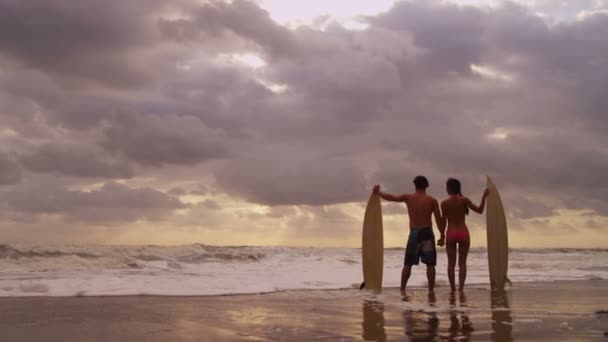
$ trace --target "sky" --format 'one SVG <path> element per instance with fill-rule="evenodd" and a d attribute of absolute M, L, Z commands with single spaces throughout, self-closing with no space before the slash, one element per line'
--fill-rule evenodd
<path fill-rule="evenodd" d="M 440 200 L 446 198 L 445 181 L 449 176 L 461 179 L 464 194 L 478 203 L 488 174 L 498 186 L 507 212 L 511 247 L 608 248 L 608 140 L 605 136 L 608 125 L 608 0 L 556 1 L 550 0 L 484 1 L 243 0 L 223 1 L 169 0 L 29 0 L 0 0 L 0 239 L 1 243 L 54 244 L 144 244 L 167 245 L 198 243 L 214 245 L 360 246 L 363 210 L 374 183 L 387 192 L 397 194 L 413 191 L 412 178 L 421 173 L 430 179 L 429 193 Z M 383 202 L 385 247 L 405 246 L 408 222 L 404 205 Z M 468 220 L 474 247 L 485 246 L 485 217 L 472 213 Z"/>

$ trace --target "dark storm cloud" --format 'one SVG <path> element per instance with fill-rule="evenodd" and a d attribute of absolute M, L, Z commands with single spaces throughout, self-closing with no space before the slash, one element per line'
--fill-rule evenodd
<path fill-rule="evenodd" d="M 0 185 L 10 185 L 17 184 L 21 179 L 22 174 L 21 169 L 14 159 L 4 153 L 0 152 Z"/>
<path fill-rule="evenodd" d="M 432 194 L 443 196 L 446 177 L 459 177 L 475 202 L 483 189 L 485 173 L 491 175 L 504 191 L 507 204 L 521 218 L 549 215 L 557 207 L 593 209 L 602 214 L 608 213 L 608 184 L 604 179 L 608 149 L 605 138 L 608 78 L 608 16 L 599 12 L 561 23 L 537 17 L 535 10 L 511 4 L 482 9 L 436 1 L 403 1 L 379 16 L 367 18 L 369 29 L 351 32 L 334 23 L 322 31 L 304 27 L 290 30 L 275 23 L 267 12 L 252 2 L 79 1 L 0 1 L 0 123 L 16 136 L 2 141 L 9 156 L 21 156 L 17 161 L 1 157 L 0 183 L 14 184 L 29 177 L 80 176 L 85 177 L 151 179 L 170 192 L 124 188 L 114 183 L 93 192 L 75 191 L 84 181 L 82 177 L 56 188 L 15 186 L 12 190 L 11 209 L 28 213 L 51 213 L 95 222 L 115 218 L 126 222 L 158 213 L 162 216 L 184 206 L 172 196 L 226 193 L 234 197 L 279 208 L 302 205 L 318 220 L 307 220 L 303 214 L 301 223 L 332 221 L 314 206 L 365 201 L 374 182 L 395 193 L 412 190 L 411 179 L 419 173 L 430 177 Z M 254 69 L 230 62 L 230 53 L 258 53 L 268 64 Z M 162 209 L 120 210 L 107 204 L 116 195 L 127 209 L 151 195 Z M 201 204 L 207 211 L 222 213 L 211 201 Z M 273 83 L 285 86 L 284 92 L 273 92 L 267 85 Z M 196 191 L 195 185 L 212 178 L 216 182 Z M 142 199 L 124 200 L 125 194 L 138 194 Z"/>
<path fill-rule="evenodd" d="M 262 50 L 273 55 L 293 52 L 294 44 L 291 31 L 277 24 L 270 18 L 269 13 L 251 1 L 237 0 L 229 3 L 220 1 L 210 1 L 200 5 L 190 5 L 185 14 L 187 18 L 161 20 L 159 24 L 162 32 L 166 38 L 178 41 L 188 41 L 199 40 L 208 41 L 218 36 L 231 34 L 243 38 L 254 45 L 258 45 Z"/>
<path fill-rule="evenodd" d="M 456 72 L 464 74 L 470 73 L 470 63 L 477 63 L 481 60 L 486 47 L 482 39 L 486 15 L 482 10 L 472 7 L 467 7 L 430 1 L 412 3 L 403 1 L 398 3 L 388 12 L 371 19 L 372 25 L 389 28 L 395 30 L 411 32 L 415 45 L 426 50 L 425 58 L 419 67 L 424 67 L 424 72 L 432 74 L 439 72 Z"/>
<path fill-rule="evenodd" d="M 550 26 L 540 18 L 533 16 L 520 8 L 508 7 L 493 14 L 488 24 L 488 38 L 495 42 L 496 48 L 499 48 L 503 58 L 495 60 L 496 64 L 511 68 L 516 72 L 525 73 L 525 77 L 530 86 L 552 89 L 571 101 L 569 119 L 588 124 L 592 128 L 606 129 L 606 120 L 602 120 L 608 104 L 602 91 L 608 84 L 608 60 L 604 57 L 608 49 L 608 42 L 605 38 L 608 33 L 608 13 L 600 12 L 586 16 L 581 20 L 560 23 Z M 504 61 L 515 60 L 511 65 Z"/>
<path fill-rule="evenodd" d="M 608 70 L 604 56 L 608 51 L 596 32 L 583 37 L 588 25 L 603 27 L 603 17 L 599 14 L 580 22 L 573 22 L 552 27 L 526 9 L 509 4 L 495 11 L 435 3 L 404 3 L 397 5 L 389 12 L 371 20 L 373 27 L 368 31 L 343 33 L 329 30 L 318 37 L 318 41 L 337 41 L 325 55 L 311 54 L 295 63 L 278 63 L 271 74 L 293 90 L 282 96 L 287 105 L 283 117 L 277 116 L 268 121 L 273 130 L 257 127 L 267 137 L 290 141 L 313 138 L 317 141 L 308 143 L 311 149 L 327 149 L 337 155 L 357 155 L 370 148 L 394 153 L 393 159 L 381 164 L 384 169 L 394 169 L 395 179 L 410 190 L 410 178 L 419 173 L 429 173 L 440 181 L 440 194 L 446 176 L 457 176 L 470 184 L 483 183 L 483 175 L 490 174 L 500 179 L 505 186 L 520 187 L 522 191 L 542 192 L 565 198 L 577 198 L 581 206 L 589 206 L 604 213 L 606 207 L 597 205 L 603 201 L 588 195 L 580 186 L 584 183 L 602 188 L 604 140 L 589 128 L 606 123 L 583 108 L 604 108 L 604 97 L 590 95 L 600 90 L 601 70 Z M 282 201 L 269 200 L 271 189 L 290 189 L 291 197 L 300 198 L 289 185 L 253 186 L 264 182 L 250 172 L 233 168 L 237 181 L 226 182 L 227 173 L 221 171 L 218 177 L 222 185 L 234 193 L 246 193 L 248 199 L 275 204 Z M 475 73 L 471 64 L 495 67 L 501 72 L 512 73 L 516 83 L 508 84 Z M 363 37 L 375 31 L 375 41 L 393 38 L 389 32 L 399 32 L 412 39 L 400 41 L 403 51 L 395 57 L 395 48 L 375 44 Z M 588 65 L 600 66 L 597 78 L 587 71 Z M 502 128 L 508 132 L 506 139 L 493 138 Z M 343 134 L 350 146 L 345 146 L 334 138 Z M 294 31 L 295 40 L 302 39 L 306 33 Z M 579 122 L 582 126 L 565 127 L 565 122 Z M 387 141 L 393 142 L 380 147 L 372 141 Z M 513 201 L 523 212 L 526 203 Z M 333 201 L 347 201 L 353 197 L 345 196 Z M 390 180 L 380 175 L 379 182 Z M 308 173 L 303 179 L 309 180 L 313 175 Z M 277 198 L 286 197 L 276 190 Z M 315 204 L 328 204 L 327 199 Z M 393 75 L 402 76 L 396 82 Z"/>
<path fill-rule="evenodd" d="M 330 242 L 337 243 L 341 240 L 351 238 L 354 230 L 360 227 L 361 222 L 356 218 L 348 214 L 339 208 L 322 206 L 303 206 L 295 213 L 289 213 L 286 218 L 288 227 L 300 227 L 300 229 L 291 229 L 286 232 L 287 236 L 294 239 L 310 238 L 317 239 L 322 236 L 322 244 L 326 245 Z"/>
<path fill-rule="evenodd" d="M 261 134 L 260 129 L 279 113 L 274 102 L 278 99 L 271 91 L 257 81 L 249 70 L 239 67 L 218 65 L 205 60 L 205 63 L 193 65 L 191 70 L 180 74 L 178 78 L 165 81 L 162 88 L 163 97 L 156 102 L 144 105 L 148 110 L 158 112 L 161 108 L 168 112 L 175 112 L 182 116 L 190 116 L 197 117 L 209 127 L 223 129 L 230 139 L 242 137 L 253 134 Z"/>
<path fill-rule="evenodd" d="M 499 81 L 489 82 L 475 75 L 437 78 L 431 73 L 419 83 L 419 88 L 413 92 L 428 100 L 401 101 L 404 115 L 387 120 L 384 139 L 386 149 L 409 151 L 407 158 L 397 158 L 408 176 L 416 174 L 416 169 L 443 179 L 450 175 L 460 177 L 469 183 L 479 183 L 482 174 L 491 174 L 500 180 L 505 187 L 518 189 L 521 193 L 541 193 L 561 199 L 564 206 L 574 208 L 592 208 L 606 215 L 606 183 L 604 179 L 606 142 L 601 131 L 605 124 L 605 96 L 598 96 L 606 79 L 608 42 L 600 37 L 608 27 L 608 15 L 596 14 L 581 20 L 551 26 L 528 10 L 514 5 L 507 5 L 497 10 L 483 11 L 453 6 L 401 3 L 387 14 L 376 18 L 375 25 L 391 26 L 412 33 L 416 44 L 428 49 L 427 53 L 434 66 L 451 66 L 450 70 L 460 72 L 455 63 L 488 65 L 513 75 L 515 82 L 511 85 Z M 509 204 L 525 216 L 547 214 L 549 210 L 514 198 Z M 431 42 L 450 35 L 451 44 L 438 48 Z M 421 24 L 414 17 L 427 18 L 442 18 L 435 25 Z M 399 174 L 392 178 L 383 178 L 391 183 L 403 182 Z M 502 129 L 507 133 L 503 139 L 495 135 Z M 451 45 L 460 51 L 448 51 Z M 454 31 L 454 39 L 447 31 Z"/>
<path fill-rule="evenodd" d="M 39 0 L 27 1 L 1 0 L 0 5 L 0 53 L 13 59 L 20 67 L 37 69 L 59 74 L 63 77 L 72 77 L 97 81 L 106 84 L 121 86 L 141 85 L 147 78 L 138 68 L 138 62 L 130 59 L 129 50 L 150 43 L 154 36 L 155 20 L 154 14 L 160 10 L 161 1 L 105 1 L 87 0 L 74 2 L 66 0 L 50 1 Z"/>
<path fill-rule="evenodd" d="M 523 219 L 527 219 L 535 217 L 547 217 L 552 215 L 553 210 L 550 206 L 543 203 L 543 200 L 534 199 L 530 199 L 520 194 L 512 196 L 503 196 L 503 202 L 511 203 L 511 207 L 515 209 L 510 212 L 514 217 Z"/>
<path fill-rule="evenodd" d="M 200 205 L 208 209 L 215 210 L 221 210 L 222 208 L 217 202 L 213 200 L 208 199 L 204 201 L 200 204 Z"/>
<path fill-rule="evenodd" d="M 190 165 L 216 158 L 228 157 L 228 148 L 222 138 L 222 132 L 208 127 L 196 117 L 171 115 L 156 116 L 133 113 L 121 113 L 115 115 L 104 131 L 104 137 L 100 145 L 111 151 L 117 152 L 134 161 L 145 165 L 160 166 L 166 164 L 175 164 Z"/>
<path fill-rule="evenodd" d="M 68 190 L 60 186 L 49 184 L 28 184 L 4 193 L 4 201 L 16 211 L 35 215 L 45 214 L 58 215 L 68 221 L 82 221 L 101 224 L 118 221 L 135 221 L 141 219 L 160 219 L 169 215 L 174 210 L 188 207 L 176 198 L 150 188 L 131 188 L 117 183 L 107 182 L 99 189 L 88 191 L 76 191 Z"/>
<path fill-rule="evenodd" d="M 202 196 L 209 195 L 210 191 L 208 187 L 203 184 L 191 184 L 193 185 L 178 186 L 171 188 L 168 193 L 175 196 L 192 195 L 197 195 Z"/>
<path fill-rule="evenodd" d="M 356 201 L 365 193 L 364 187 L 365 183 L 361 170 L 348 159 L 328 159 L 328 160 L 309 158 L 303 155 L 287 157 L 276 159 L 270 155 L 264 159 L 245 159 L 241 161 L 222 164 L 217 171 L 216 176 L 221 187 L 230 193 L 254 202 L 272 205 L 304 204 L 315 205 Z"/>
<path fill-rule="evenodd" d="M 114 160 L 108 158 L 104 158 L 103 154 L 100 150 L 91 148 L 92 146 L 73 144 L 53 144 L 43 146 L 34 152 L 21 157 L 21 163 L 27 168 L 32 171 L 45 173 L 54 172 L 71 176 L 110 178 L 131 178 L 134 173 L 133 168 L 126 161 Z"/>

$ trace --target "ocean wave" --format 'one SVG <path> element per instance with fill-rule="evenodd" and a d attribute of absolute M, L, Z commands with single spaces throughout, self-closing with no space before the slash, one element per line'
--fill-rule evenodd
<path fill-rule="evenodd" d="M 151 268 L 164 268 L 176 270 L 182 269 L 184 264 L 227 263 L 253 263 L 260 262 L 266 258 L 267 254 L 255 248 L 242 246 L 234 247 L 220 247 L 197 244 L 178 246 L 78 246 L 55 246 L 51 247 L 29 246 L 13 246 L 6 244 L 0 244 L 0 268 L 6 272 L 38 272 L 61 271 L 104 270 L 133 270 Z"/>
<path fill-rule="evenodd" d="M 576 253 L 581 254 L 608 253 L 608 249 L 604 248 L 544 248 L 540 249 L 524 248 L 510 248 L 509 251 L 519 253 L 544 254 L 572 254 Z"/>
<path fill-rule="evenodd" d="M 361 250 L 356 248 L 319 248 L 231 246 L 227 247 L 196 244 L 177 246 L 118 246 L 104 245 L 74 246 L 29 246 L 0 244 L 0 296 L 69 296 L 158 294 L 163 295 L 212 295 L 246 293 L 264 293 L 297 289 L 326 289 L 349 288 L 362 281 L 361 266 Z M 509 278 L 514 282 L 569 280 L 597 280 L 608 279 L 608 251 L 597 250 L 552 249 L 548 250 L 516 249 L 510 252 Z M 384 287 L 399 287 L 403 257 L 403 248 L 386 248 L 384 255 Z M 476 249 L 468 258 L 468 284 L 488 284 L 486 249 Z M 443 254 L 438 257 L 437 273 L 438 283 L 446 282 L 447 257 Z M 426 283 L 425 272 L 417 269 L 412 275 L 409 284 L 423 287 Z M 551 253 L 545 256 L 534 255 L 530 253 Z"/>
<path fill-rule="evenodd" d="M 208 254 L 199 254 L 182 256 L 177 258 L 180 262 L 191 263 L 195 264 L 209 262 L 229 262 L 233 261 L 240 262 L 256 262 L 264 259 L 266 255 L 262 253 L 246 253 L 242 254 L 228 253 L 212 253 Z"/>
<path fill-rule="evenodd" d="M 593 274 L 589 274 L 584 277 L 588 280 L 604 280 L 604 278 L 600 276 Z"/>
<path fill-rule="evenodd" d="M 585 254 L 604 253 L 608 253 L 608 248 L 542 248 L 538 249 L 532 248 L 509 248 L 510 253 L 542 254 L 572 254 L 576 253 Z M 487 247 L 472 247 L 469 251 L 470 254 L 483 254 L 487 253 Z M 405 249 L 405 245 L 402 247 L 391 247 L 383 249 L 386 251 L 402 251 Z"/>
<path fill-rule="evenodd" d="M 4 244 L 0 244 L 0 259 L 6 258 L 9 259 L 34 258 L 34 257 L 43 258 L 55 258 L 69 256 L 76 256 L 82 258 L 97 258 L 100 256 L 84 252 L 75 252 L 63 251 L 54 249 L 46 250 L 48 249 L 37 250 L 39 249 L 21 250 L 13 247 L 9 245 Z"/>

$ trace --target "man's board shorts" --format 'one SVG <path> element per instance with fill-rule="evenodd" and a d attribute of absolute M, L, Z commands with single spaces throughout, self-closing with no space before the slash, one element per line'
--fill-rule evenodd
<path fill-rule="evenodd" d="M 427 227 L 423 228 L 411 228 L 406 248 L 404 260 L 404 265 L 418 265 L 420 260 L 425 264 L 431 266 L 435 266 L 437 258 L 435 244 L 435 240 L 432 227 Z"/>

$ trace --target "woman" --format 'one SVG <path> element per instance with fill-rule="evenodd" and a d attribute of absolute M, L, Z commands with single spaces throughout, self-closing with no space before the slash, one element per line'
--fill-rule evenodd
<path fill-rule="evenodd" d="M 446 186 L 449 197 L 441 203 L 442 221 L 447 223 L 447 240 L 443 230 L 438 245 L 442 247 L 445 241 L 448 259 L 448 276 L 452 292 L 456 290 L 455 285 L 455 272 L 456 256 L 458 253 L 459 275 L 459 290 L 463 291 L 466 275 L 466 261 L 470 245 L 470 236 L 465 221 L 465 216 L 468 215 L 469 209 L 481 214 L 484 210 L 486 198 L 490 192 L 487 188 L 482 195 L 481 202 L 479 206 L 474 205 L 469 198 L 463 196 L 461 192 L 461 184 L 457 179 L 451 178 L 447 180 Z"/>

